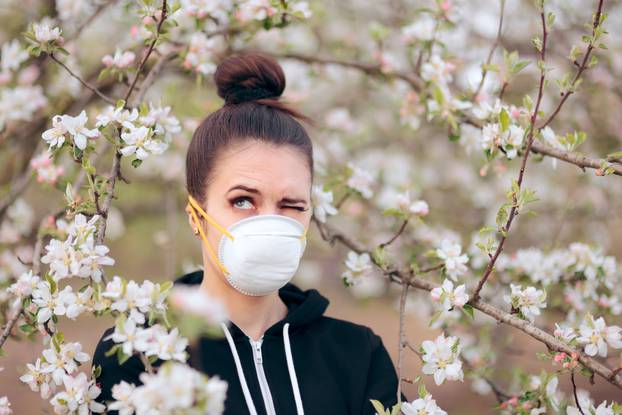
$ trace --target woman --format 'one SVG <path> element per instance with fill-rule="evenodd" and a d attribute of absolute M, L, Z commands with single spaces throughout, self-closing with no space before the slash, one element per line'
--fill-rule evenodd
<path fill-rule="evenodd" d="M 397 401 L 397 378 L 395 369 L 381 339 L 369 327 L 325 316 L 328 300 L 313 288 L 303 291 L 289 281 L 295 273 L 306 245 L 306 234 L 312 216 L 311 195 L 313 176 L 312 142 L 298 119 L 308 119 L 278 100 L 285 87 L 285 78 L 281 67 L 272 57 L 258 53 L 246 53 L 228 57 L 218 67 L 214 75 L 219 95 L 226 101 L 222 108 L 208 116 L 195 131 L 187 153 L 186 174 L 189 197 L 186 209 L 190 226 L 201 239 L 204 269 L 181 276 L 175 283 L 193 285 L 225 303 L 230 322 L 222 327 L 225 336 L 219 339 L 203 337 L 191 352 L 190 364 L 210 375 L 217 375 L 228 382 L 224 414 L 300 414 L 314 415 L 375 414 L 370 399 L 377 399 L 389 408 Z M 98 381 L 102 389 L 100 401 L 111 400 L 111 387 L 122 380 L 137 384 L 144 367 L 136 355 L 119 367 L 115 356 L 104 356 L 113 344 L 104 338 L 112 332 L 112 327 L 101 338 L 94 356 L 94 364 L 102 367 Z"/>

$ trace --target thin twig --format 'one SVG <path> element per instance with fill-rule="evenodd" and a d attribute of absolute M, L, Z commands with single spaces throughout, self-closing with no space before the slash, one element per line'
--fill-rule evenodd
<path fill-rule="evenodd" d="M 96 240 L 98 244 L 102 244 L 104 239 L 107 226 L 108 213 L 114 196 L 114 192 L 117 178 L 121 179 L 121 159 L 122 155 L 116 148 L 109 177 L 106 196 L 101 207 L 102 220 L 98 222 L 97 236 Z M 147 61 L 154 49 L 159 37 L 162 26 L 167 17 L 167 0 L 162 1 L 161 17 L 156 28 L 155 36 L 143 58 L 139 64 L 134 78 L 127 90 L 124 96 L 125 107 L 128 107 L 128 101 L 136 85 L 138 79 Z M 119 133 L 120 136 L 120 128 Z"/>
<path fill-rule="evenodd" d="M 540 106 L 543 96 L 546 73 L 545 60 L 547 40 L 547 34 L 546 19 L 543 8 L 540 13 L 543 35 L 542 44 L 540 53 L 541 65 L 542 65 L 538 90 L 538 95 L 535 107 L 531 116 L 526 149 L 522 161 L 517 181 L 517 192 L 521 191 L 527 162 L 533 142 L 534 136 L 534 130 Z M 484 285 L 492 273 L 496 261 L 501 253 L 513 220 L 518 213 L 518 209 L 517 202 L 519 195 L 515 193 L 512 194 L 513 203 L 506 223 L 503 229 L 503 233 L 494 254 L 488 263 L 487 267 L 474 292 L 471 298 L 478 299 L 481 291 Z"/>
<path fill-rule="evenodd" d="M 68 72 L 72 77 L 76 79 L 84 86 L 96 94 L 106 102 L 110 104 L 114 104 L 115 102 L 113 99 L 107 96 L 98 89 L 87 82 L 81 77 L 75 73 L 63 62 L 56 57 L 53 52 L 49 54 L 50 58 L 56 62 Z"/>
<path fill-rule="evenodd" d="M 572 370 L 571 373 L 571 381 L 573 389 L 573 393 L 575 402 L 579 411 L 582 415 L 585 415 L 580 405 L 577 393 L 577 389 L 574 376 L 574 370 Z"/>
<path fill-rule="evenodd" d="M 272 54 L 276 57 L 288 59 L 292 59 L 311 64 L 319 64 L 326 65 L 330 64 L 359 70 L 369 75 L 378 76 L 383 76 L 400 79 L 405 81 L 420 91 L 424 86 L 423 81 L 417 76 L 409 72 L 393 71 L 387 73 L 382 71 L 381 65 L 377 64 L 362 63 L 362 62 L 344 60 L 328 57 L 320 57 L 311 55 L 307 55 L 298 53 L 288 52 L 289 53 Z"/>
<path fill-rule="evenodd" d="M 488 55 L 485 66 L 482 69 L 482 77 L 480 81 L 478 86 L 472 96 L 471 100 L 475 100 L 480 93 L 485 81 L 488 72 L 488 68 L 492 61 L 493 56 L 501 40 L 502 26 L 503 28 L 504 12 L 505 0 L 500 0 L 500 14 L 498 27 L 497 31 L 497 35 Z M 504 91 L 505 87 L 501 89 Z M 502 91 L 500 95 L 504 94 Z"/>
<path fill-rule="evenodd" d="M 399 331 L 398 363 L 397 364 L 398 384 L 397 395 L 397 402 L 400 403 L 401 401 L 402 368 L 403 358 L 403 349 L 405 345 L 406 341 L 404 322 L 405 318 L 405 307 L 406 303 L 409 284 L 405 282 L 402 286 L 402 289 L 400 299 Z"/>
<path fill-rule="evenodd" d="M 540 129 L 546 127 L 554 119 L 561 109 L 564 104 L 570 96 L 570 95 L 574 93 L 574 89 L 575 85 L 587 67 L 589 58 L 594 48 L 593 42 L 590 42 L 587 48 L 583 59 L 568 90 L 563 93 L 559 103 L 554 110 L 542 125 L 537 128 Z M 599 0 L 598 6 L 592 23 L 592 36 L 594 36 L 596 29 L 600 23 L 604 1 L 605 0 Z"/>
<path fill-rule="evenodd" d="M 156 32 L 153 40 L 150 44 L 148 50 L 147 50 L 137 68 L 135 77 L 134 78 L 125 94 L 124 100 L 126 104 L 131 95 L 135 87 L 145 65 L 148 59 L 153 51 L 158 40 L 164 22 L 167 18 L 167 0 L 163 0 L 162 5 L 161 12 L 161 16 L 156 28 Z"/>
<path fill-rule="evenodd" d="M 402 234 L 406 227 L 409 221 L 409 219 L 405 219 L 395 235 L 394 235 L 387 241 L 379 245 L 379 248 L 383 248 L 391 244 Z"/>

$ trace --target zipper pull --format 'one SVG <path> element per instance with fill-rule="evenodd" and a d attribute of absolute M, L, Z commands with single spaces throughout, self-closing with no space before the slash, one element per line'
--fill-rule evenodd
<path fill-rule="evenodd" d="M 263 335 L 258 341 L 254 341 L 250 336 L 247 336 L 251 345 L 253 352 L 253 356 L 256 364 L 262 364 L 263 362 L 261 351 L 261 344 L 263 339 Z"/>
<path fill-rule="evenodd" d="M 258 364 L 262 364 L 263 362 L 261 350 L 261 341 L 259 341 L 255 343 L 256 347 L 256 361 Z"/>

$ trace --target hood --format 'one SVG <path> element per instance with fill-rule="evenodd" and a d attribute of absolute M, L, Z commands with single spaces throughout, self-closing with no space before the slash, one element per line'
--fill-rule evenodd
<path fill-rule="evenodd" d="M 266 336 L 282 336 L 283 326 L 289 322 L 289 330 L 292 334 L 322 317 L 330 301 L 315 289 L 307 289 L 303 291 L 299 287 L 289 281 L 286 285 L 279 289 L 278 294 L 288 308 L 288 313 L 284 318 L 267 329 L 264 334 Z M 199 285 L 203 279 L 203 270 L 201 269 L 180 276 L 175 280 L 174 284 Z M 246 336 L 236 325 L 231 322 L 230 330 L 233 337 Z"/>

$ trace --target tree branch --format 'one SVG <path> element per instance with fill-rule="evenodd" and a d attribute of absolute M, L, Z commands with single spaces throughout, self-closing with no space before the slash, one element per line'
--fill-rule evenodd
<path fill-rule="evenodd" d="M 91 85 L 70 69 L 65 63 L 60 60 L 51 52 L 49 55 L 51 59 L 58 63 L 62 67 L 74 78 L 78 80 L 82 85 L 96 94 L 102 99 L 109 104 L 114 105 L 115 101 L 111 98 L 102 93 L 99 89 Z"/>
<path fill-rule="evenodd" d="M 541 64 L 541 72 L 538 90 L 537 100 L 531 117 L 526 148 L 517 181 L 517 188 L 519 193 L 521 191 L 526 165 L 531 149 L 534 137 L 534 130 L 543 94 L 546 74 L 545 59 L 547 40 L 547 34 L 546 19 L 543 8 L 540 13 L 543 36 L 540 54 Z M 513 203 L 500 240 L 495 252 L 489 262 L 484 273 L 471 297 L 477 300 L 484 285 L 492 273 L 495 264 L 502 250 L 512 223 L 515 217 L 518 213 L 518 207 L 517 203 L 519 195 L 515 193 L 512 194 Z"/>
<path fill-rule="evenodd" d="M 591 40 L 587 48 L 583 59 L 574 77 L 569 90 L 564 92 L 560 101 L 555 109 L 542 125 L 537 128 L 540 129 L 546 127 L 554 119 L 561 109 L 564 104 L 570 96 L 570 95 L 574 93 L 574 87 L 587 67 L 589 58 L 594 48 L 594 44 Z M 593 20 L 592 29 L 592 36 L 594 36 L 597 28 L 600 23 L 604 1 L 605 0 L 599 0 L 598 6 Z"/>
<path fill-rule="evenodd" d="M 497 321 L 517 329 L 546 345 L 549 350 L 566 352 L 567 354 L 576 353 L 581 364 L 610 383 L 622 389 L 622 377 L 618 370 L 613 370 L 581 351 L 565 343 L 527 321 L 493 306 L 479 299 L 471 298 L 468 303 L 475 309 L 493 318 Z M 427 280 L 414 276 L 411 271 L 388 267 L 388 269 L 375 261 L 372 256 L 372 262 L 386 273 L 390 273 L 391 281 L 403 284 L 408 284 L 416 288 L 430 291 L 438 286 Z M 339 241 L 351 249 L 360 253 L 370 251 L 352 238 L 341 233 L 328 224 L 315 220 L 316 225 L 324 229 L 320 232 L 333 241 Z M 436 266 L 420 271 L 419 274 L 440 268 Z"/>

